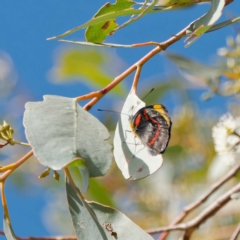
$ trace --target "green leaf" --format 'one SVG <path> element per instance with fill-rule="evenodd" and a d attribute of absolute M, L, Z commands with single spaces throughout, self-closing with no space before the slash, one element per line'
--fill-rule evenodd
<path fill-rule="evenodd" d="M 58 36 L 53 37 L 46 39 L 48 40 L 52 40 L 64 37 L 77 31 L 81 29 L 87 28 L 94 25 L 102 23 L 102 26 L 108 21 L 116 18 L 122 16 L 127 16 L 141 13 L 142 10 L 132 8 L 130 7 L 136 3 L 126 0 L 119 0 L 114 4 L 110 4 L 108 3 L 103 6 L 100 10 L 91 20 L 84 24 L 80 26 L 74 28 Z M 106 5 L 110 5 L 107 8 Z M 120 9 L 118 10 L 115 9 Z"/>
<path fill-rule="evenodd" d="M 82 196 L 80 192 L 76 192 L 68 181 L 67 181 L 66 185 L 68 202 L 71 215 L 76 234 L 78 239 L 93 239 L 102 240 L 100 239 L 109 240 L 117 239 L 132 240 L 153 240 L 153 238 L 140 228 L 122 213 L 112 208 L 93 202 L 87 202 Z"/>
<path fill-rule="evenodd" d="M 237 22 L 240 21 L 240 17 L 236 17 L 238 18 L 233 18 L 235 19 L 225 21 L 218 24 L 213 25 L 207 32 L 211 32 L 222 28 L 228 26 Z"/>
<path fill-rule="evenodd" d="M 205 14 L 203 16 L 196 20 L 191 23 L 187 31 L 191 34 L 186 40 L 187 42 L 186 47 L 190 46 L 193 42 L 194 42 L 202 35 L 210 29 L 215 22 L 219 19 L 222 14 L 222 11 L 225 5 L 225 0 L 212 0 L 212 4 L 210 10 Z"/>
<path fill-rule="evenodd" d="M 62 169 L 77 158 L 80 158 L 86 161 L 89 171 L 90 177 L 103 176 L 109 168 L 112 160 L 111 145 L 107 143 L 106 139 L 109 138 L 109 134 L 105 126 L 97 119 L 78 105 L 75 99 L 58 96 L 44 96 L 44 102 L 27 102 L 23 121 L 25 128 L 26 136 L 34 151 L 34 154 L 40 163 L 55 170 Z"/>
<path fill-rule="evenodd" d="M 113 35 L 114 31 L 118 26 L 118 25 L 115 21 L 115 17 L 104 22 L 90 26 L 86 29 L 85 38 L 86 36 L 86 41 L 95 43 L 99 43 L 104 41 L 108 35 Z M 108 3 L 103 6 L 97 13 L 93 18 L 93 19 L 100 16 L 110 13 L 114 13 L 131 8 L 135 3 L 131 1 L 127 0 L 117 0 L 115 4 Z"/>
<path fill-rule="evenodd" d="M 17 238 L 14 233 L 10 222 L 9 224 L 8 221 L 5 215 L 4 214 L 3 225 L 3 229 L 5 236 L 7 240 L 17 240 Z"/>
<path fill-rule="evenodd" d="M 111 65 L 111 61 L 112 57 L 105 52 L 88 49 L 69 49 L 62 52 L 57 56 L 55 65 L 51 71 L 52 79 L 53 77 L 54 82 L 61 83 L 70 80 L 74 79 L 74 80 L 78 79 L 89 85 L 97 86 L 95 87 L 99 88 L 103 88 L 110 83 L 115 78 L 109 74 L 109 66 Z M 112 90 L 113 93 L 120 95 L 122 95 L 125 91 L 123 86 L 119 84 L 119 85 Z"/>
<path fill-rule="evenodd" d="M 99 43 L 103 42 L 106 38 L 107 36 L 112 35 L 113 35 L 114 31 L 118 26 L 118 25 L 115 21 L 115 19 L 110 19 L 112 20 L 109 20 L 103 24 L 102 23 L 91 26 L 87 29 L 85 34 L 86 40 L 86 41 L 94 43 Z"/>
<path fill-rule="evenodd" d="M 131 90 L 126 100 L 122 109 L 118 123 L 116 129 L 114 139 L 114 157 L 117 164 L 123 175 L 126 179 L 133 180 L 137 180 L 148 176 L 155 172 L 161 167 L 163 160 L 161 154 L 154 156 L 151 155 L 146 147 L 142 144 L 141 140 L 132 133 L 130 126 L 129 119 L 129 115 L 133 115 L 141 108 L 145 106 L 145 103 L 140 100 Z"/>
<path fill-rule="evenodd" d="M 206 80 L 215 78 L 223 74 L 224 71 L 220 69 L 214 67 L 210 67 L 206 65 L 204 65 L 189 59 L 177 54 L 175 54 L 169 53 L 165 55 L 178 67 L 186 71 L 195 76 L 199 76 L 204 78 L 206 82 Z"/>
<path fill-rule="evenodd" d="M 86 162 L 81 159 L 77 159 L 75 160 L 69 164 L 67 166 L 75 183 L 76 186 L 84 193 L 86 193 L 89 185 L 89 173 L 88 168 L 86 164 Z"/>

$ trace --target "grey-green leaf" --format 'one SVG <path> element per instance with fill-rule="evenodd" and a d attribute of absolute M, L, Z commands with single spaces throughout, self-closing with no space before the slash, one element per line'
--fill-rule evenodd
<path fill-rule="evenodd" d="M 122 213 L 112 208 L 93 202 L 88 202 L 81 197 L 78 196 L 82 193 L 77 193 L 67 180 L 66 186 L 67 190 L 67 195 L 69 206 L 70 211 L 74 226 L 76 234 L 78 239 L 86 239 L 109 240 L 120 239 L 129 240 L 153 240 L 153 238 L 145 232 Z"/>
<path fill-rule="evenodd" d="M 4 214 L 3 225 L 3 229 L 5 236 L 7 240 L 17 240 L 17 238 L 14 233 L 12 228 L 11 224 L 8 224 L 7 220 L 5 215 Z"/>
<path fill-rule="evenodd" d="M 194 61 L 177 54 L 176 54 L 169 53 L 165 55 L 178 67 L 196 76 L 200 76 L 206 79 L 215 78 L 223 74 L 223 70 L 214 67 L 210 67 Z"/>
<path fill-rule="evenodd" d="M 236 18 L 222 22 L 218 24 L 213 25 L 207 32 L 211 32 L 222 28 L 228 26 L 237 22 L 240 21 L 240 17 L 238 17 Z"/>
<path fill-rule="evenodd" d="M 187 38 L 187 42 L 186 47 L 190 46 L 193 42 L 194 42 L 202 35 L 209 30 L 214 23 L 219 19 L 222 14 L 222 11 L 225 5 L 225 0 L 211 0 L 212 4 L 210 10 L 205 14 L 201 17 L 191 23 L 188 29 L 188 32 L 191 33 L 190 37 Z"/>
<path fill-rule="evenodd" d="M 44 96 L 44 102 L 27 102 L 23 121 L 25 128 L 26 136 L 34 151 L 34 153 L 40 163 L 53 169 L 58 170 L 63 168 L 77 158 L 85 160 L 89 170 L 90 177 L 94 177 L 104 175 L 109 168 L 112 160 L 111 144 L 110 146 L 105 140 L 109 138 L 109 134 L 105 126 L 97 119 L 79 106 L 75 99 L 58 96 Z"/>

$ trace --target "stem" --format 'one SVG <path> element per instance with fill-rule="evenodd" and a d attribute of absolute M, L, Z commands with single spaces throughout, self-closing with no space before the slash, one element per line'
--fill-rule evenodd
<path fill-rule="evenodd" d="M 8 225 L 10 225 L 10 218 L 8 210 L 6 198 L 4 189 L 5 185 L 5 182 L 3 182 L 5 181 L 1 182 L 1 189 L 2 203 L 4 214 L 5 217 Z"/>
<path fill-rule="evenodd" d="M 17 141 L 13 139 L 12 141 L 11 139 L 11 143 L 15 144 L 19 144 L 19 145 L 31 147 L 31 145 L 27 143 Z"/>
<path fill-rule="evenodd" d="M 88 111 L 107 93 L 111 90 L 118 84 L 133 72 L 138 66 L 142 66 L 143 65 L 154 56 L 160 52 L 165 50 L 174 43 L 178 41 L 184 36 L 186 36 L 187 32 L 186 32 L 189 27 L 188 25 L 187 27 L 182 30 L 178 33 L 167 40 L 161 43 L 159 43 L 157 47 L 152 50 L 130 67 L 124 72 L 117 77 L 107 86 L 103 89 L 99 91 L 97 95 L 89 102 L 84 106 L 84 109 Z M 81 97 L 76 98 L 81 100 Z"/>
<path fill-rule="evenodd" d="M 77 237 L 75 236 L 58 236 L 54 237 L 33 237 L 25 238 L 17 237 L 18 240 L 77 240 Z M 0 235 L 6 236 L 4 235 L 6 234 L 2 231 L 0 231 Z"/>
<path fill-rule="evenodd" d="M 140 65 L 138 65 L 137 68 L 134 79 L 132 86 L 133 92 L 135 95 L 137 90 L 138 80 L 139 80 L 142 66 Z"/>
<path fill-rule="evenodd" d="M 232 236 L 231 236 L 230 240 L 237 240 L 237 239 L 240 234 L 240 223 L 235 230 Z"/>
<path fill-rule="evenodd" d="M 224 184 L 236 175 L 240 169 L 240 164 L 237 165 L 237 166 L 232 169 L 221 179 L 217 182 L 211 186 L 211 188 L 198 199 L 197 200 L 186 207 L 184 209 L 182 213 L 174 219 L 170 225 L 171 226 L 173 226 L 180 222 L 184 220 L 189 213 L 195 209 L 200 205 L 203 203 L 214 193 Z M 163 232 L 161 236 L 160 235 L 159 240 L 165 240 L 169 233 L 170 232 Z"/>
<path fill-rule="evenodd" d="M 29 152 L 24 156 L 16 162 L 12 164 L 0 168 L 0 172 L 6 172 L 0 176 L 0 182 L 4 182 L 7 177 L 16 169 L 27 160 L 33 155 L 33 150 L 32 150 Z"/>
<path fill-rule="evenodd" d="M 159 228 L 154 230 L 148 231 L 148 233 L 152 234 L 169 231 L 178 230 L 183 230 L 184 232 L 183 237 L 182 235 L 182 240 L 189 240 L 191 236 L 192 233 L 202 224 L 210 217 L 212 216 L 219 210 L 227 203 L 232 200 L 231 195 L 240 191 L 240 183 L 239 183 L 217 199 L 208 207 L 205 209 L 198 215 L 192 220 L 188 222 L 180 224 L 175 226 L 171 226 Z"/>

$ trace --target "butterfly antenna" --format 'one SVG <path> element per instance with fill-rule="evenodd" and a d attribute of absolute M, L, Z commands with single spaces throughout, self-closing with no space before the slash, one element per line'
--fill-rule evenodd
<path fill-rule="evenodd" d="M 154 88 L 153 88 L 141 99 L 143 100 L 150 94 L 154 91 Z"/>

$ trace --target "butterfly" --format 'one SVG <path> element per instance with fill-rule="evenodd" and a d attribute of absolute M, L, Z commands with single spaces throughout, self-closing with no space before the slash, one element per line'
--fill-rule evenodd
<path fill-rule="evenodd" d="M 171 135 L 171 129 L 172 123 L 167 110 L 163 105 L 159 104 L 155 104 L 153 105 L 145 106 L 137 111 L 134 115 L 129 116 L 130 128 L 134 135 L 140 139 L 144 146 L 146 146 L 150 154 L 153 156 L 163 153 L 166 149 L 168 145 Z"/>

